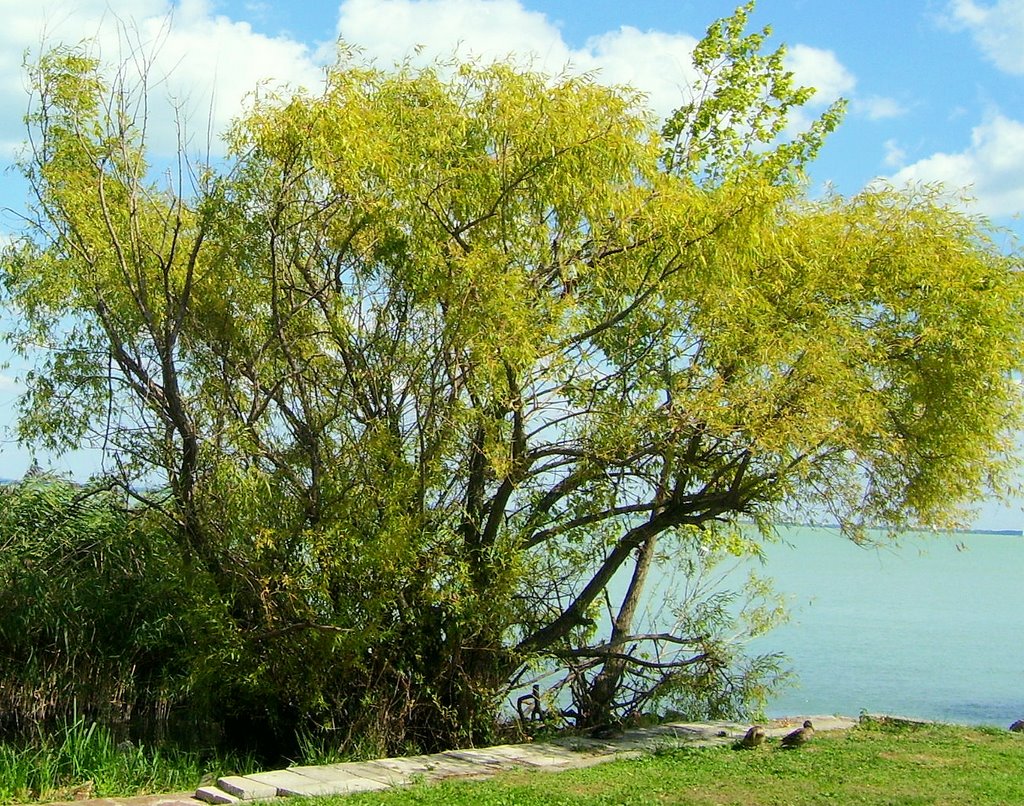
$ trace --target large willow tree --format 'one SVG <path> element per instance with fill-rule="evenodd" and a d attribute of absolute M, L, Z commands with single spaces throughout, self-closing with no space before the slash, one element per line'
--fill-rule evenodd
<path fill-rule="evenodd" d="M 782 52 L 762 53 L 764 33 L 745 33 L 748 5 L 711 29 L 694 54 L 702 84 L 660 131 L 637 94 L 573 75 L 545 76 L 507 64 L 375 69 L 342 57 L 320 93 L 260 98 L 229 132 L 229 168 L 194 170 L 185 157 L 167 174 L 146 162 L 142 97 L 78 51 L 56 48 L 34 67 L 29 149 L 23 166 L 35 192 L 31 225 L 3 262 L 7 299 L 24 325 L 12 338 L 40 364 L 28 379 L 21 433 L 56 449 L 98 442 L 113 475 L 174 539 L 195 573 L 206 576 L 216 612 L 193 660 L 194 690 L 293 725 L 300 714 L 391 743 L 442 744 L 482 736 L 504 692 L 524 668 L 567 668 L 578 721 L 591 724 L 666 695 L 727 704 L 739 678 L 710 610 L 695 605 L 676 631 L 651 632 L 640 620 L 648 577 L 657 562 L 693 573 L 701 553 L 739 543 L 780 517 L 828 513 L 856 537 L 865 526 L 949 525 L 974 501 L 1007 483 L 1021 410 L 1017 386 L 1024 312 L 1018 260 L 999 250 L 986 223 L 946 205 L 932 190 L 873 188 L 851 198 L 808 199 L 800 177 L 840 114 L 832 108 L 805 133 L 786 139 L 786 112 L 809 97 L 782 68 Z"/>

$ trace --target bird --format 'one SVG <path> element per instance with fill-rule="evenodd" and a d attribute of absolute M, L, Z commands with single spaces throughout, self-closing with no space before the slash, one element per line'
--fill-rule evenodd
<path fill-rule="evenodd" d="M 1021 719 L 1014 722 L 1009 728 L 1010 731 L 1024 733 L 1024 719 Z"/>
<path fill-rule="evenodd" d="M 758 725 L 752 725 L 744 736 L 733 745 L 734 749 L 752 749 L 761 745 L 766 738 L 766 734 L 762 726 Z"/>
<path fill-rule="evenodd" d="M 802 727 L 797 729 L 783 737 L 781 741 L 782 747 L 786 749 L 796 748 L 805 744 L 814 736 L 814 729 L 811 720 L 805 720 Z"/>

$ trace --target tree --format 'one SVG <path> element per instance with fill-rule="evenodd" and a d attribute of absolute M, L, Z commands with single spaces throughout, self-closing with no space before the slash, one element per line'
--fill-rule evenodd
<path fill-rule="evenodd" d="M 51 348 L 31 377 L 21 426 L 24 436 L 60 448 L 95 438 L 113 458 L 124 490 L 165 522 L 185 560 L 215 588 L 224 613 L 194 680 L 243 710 L 263 707 L 279 729 L 304 715 L 377 737 L 388 747 L 446 745 L 485 736 L 502 696 L 528 665 L 567 667 L 579 724 L 594 724 L 665 697 L 736 709 L 753 690 L 723 643 L 720 599 L 692 610 L 678 632 L 645 632 L 637 617 L 655 562 L 695 573 L 702 551 L 749 550 L 780 516 L 828 511 L 857 539 L 867 526 L 950 525 L 975 501 L 1012 478 L 1012 436 L 1020 425 L 1021 291 L 1017 258 L 999 252 L 988 224 L 944 203 L 937 190 L 873 187 L 852 198 L 808 199 L 800 175 L 841 113 L 832 108 L 806 132 L 781 142 L 788 110 L 809 97 L 782 68 L 782 51 L 761 55 L 766 32 L 745 34 L 749 4 L 711 28 L 695 54 L 699 90 L 660 131 L 637 94 L 576 75 L 546 76 L 508 64 L 370 68 L 343 54 L 320 94 L 265 95 L 233 126 L 228 169 L 193 168 L 182 153 L 168 187 L 151 178 L 137 97 L 124 82 L 105 87 L 98 65 L 75 50 L 55 49 L 38 62 L 25 171 L 37 195 L 30 229 L 3 260 L 7 298 L 25 325 L 13 338 L 29 354 L 40 341 Z M 614 609 L 609 586 L 624 575 L 629 584 Z M 609 635 L 595 627 L 603 605 L 613 614 Z"/>

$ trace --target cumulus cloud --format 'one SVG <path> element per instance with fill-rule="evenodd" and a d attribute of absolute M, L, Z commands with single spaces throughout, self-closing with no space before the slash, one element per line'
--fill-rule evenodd
<path fill-rule="evenodd" d="M 698 40 L 692 36 L 651 31 L 643 32 L 628 25 L 616 31 L 590 38 L 585 44 L 584 49 L 574 54 L 576 63 L 598 72 L 604 82 L 634 86 L 646 94 L 649 107 L 662 117 L 666 117 L 689 99 L 696 76 L 692 63 L 692 52 Z"/>
<path fill-rule="evenodd" d="M 841 63 L 833 51 L 798 44 L 787 49 L 784 62 L 787 69 L 793 72 L 796 81 L 799 85 L 812 87 L 817 91 L 809 104 L 824 107 L 839 98 L 847 96 L 852 93 L 856 85 L 856 79 Z"/>
<path fill-rule="evenodd" d="M 345 0 L 340 5 L 337 32 L 340 38 L 362 49 L 385 65 L 402 61 L 419 53 L 421 63 L 442 56 L 478 57 L 489 61 L 516 55 L 523 57 L 531 55 L 545 70 L 558 71 L 571 62 L 571 54 L 556 26 L 542 13 L 529 11 L 517 0 Z"/>
<path fill-rule="evenodd" d="M 1001 70 L 1016 75 L 1024 75 L 1024 0 L 998 0 L 993 4 L 980 3 L 973 0 L 952 0 L 948 7 L 947 22 L 955 29 L 968 30 L 984 55 Z"/>
<path fill-rule="evenodd" d="M 1015 215 L 1024 210 L 1024 123 L 999 114 L 994 114 L 972 130 L 970 145 L 962 151 L 954 153 L 940 152 L 906 166 L 887 179 L 896 185 L 925 182 L 940 182 L 952 189 L 966 189 L 977 201 L 976 207 L 980 213 L 995 217 Z"/>
<path fill-rule="evenodd" d="M 816 90 L 806 106 L 789 110 L 787 131 L 790 136 L 807 129 L 821 110 L 841 98 L 849 97 L 856 85 L 856 79 L 841 63 L 833 51 L 804 45 L 787 47 L 784 62 L 785 68 L 793 73 L 795 85 L 812 88 Z"/>
<path fill-rule="evenodd" d="M 222 16 L 210 0 L 46 0 L 50 5 L 23 4 L 11 10 L 0 32 L 0 106 L 18 112 L 0 117 L 0 155 L 9 156 L 25 136 L 19 119 L 27 101 L 20 65 L 22 51 L 38 53 L 43 43 L 93 41 L 92 52 L 110 64 L 123 64 L 132 46 L 147 60 L 152 91 L 150 96 L 149 147 L 155 159 L 177 153 L 174 103 L 190 127 L 188 153 L 203 158 L 208 145 L 218 157 L 218 136 L 243 107 L 243 100 L 262 80 L 314 89 L 321 85 L 323 64 L 334 60 L 333 37 L 327 44 L 303 43 L 285 35 L 273 37 L 256 32 L 249 23 Z M 688 100 L 695 81 L 691 60 L 697 36 L 624 26 L 570 46 L 554 17 L 525 8 L 521 0 L 340 0 L 333 33 L 384 67 L 408 59 L 420 64 L 454 55 L 485 60 L 512 58 L 547 72 L 593 72 L 602 83 L 634 86 L 646 96 L 649 108 L 663 119 Z M 805 129 L 820 110 L 841 96 L 853 97 L 852 114 L 871 119 L 889 118 L 904 112 L 898 101 L 882 97 L 856 97 L 857 80 L 832 50 L 798 44 L 788 47 L 785 63 L 799 85 L 816 87 L 816 94 L 805 109 L 791 111 L 790 134 Z M 246 7 L 258 18 L 261 0 L 254 0 Z"/>
<path fill-rule="evenodd" d="M 166 0 L 79 0 L 74 3 L 43 4 L 23 3 L 5 8 L 5 24 L 0 29 L 0 105 L 9 110 L 24 110 L 29 100 L 20 61 L 27 50 L 30 60 L 43 49 L 59 44 L 82 45 L 105 63 L 145 65 L 149 86 L 151 146 L 159 153 L 173 153 L 177 144 L 173 120 L 176 106 L 186 121 L 204 137 L 208 128 L 216 136 L 241 109 L 245 99 L 261 81 L 314 87 L 322 74 L 307 46 L 292 40 L 256 34 L 249 24 L 215 14 L 207 0 L 182 0 L 173 4 Z M 19 114 L 0 116 L 0 143 L 19 142 L 24 139 Z"/>
<path fill-rule="evenodd" d="M 340 38 L 359 47 L 364 53 L 385 65 L 410 59 L 419 63 L 456 54 L 463 58 L 478 58 L 485 61 L 510 58 L 555 75 L 565 70 L 595 73 L 603 83 L 635 86 L 646 94 L 649 106 L 663 117 L 683 103 L 693 79 L 691 56 L 697 39 L 689 35 L 640 30 L 629 25 L 588 39 L 579 49 L 568 46 L 556 24 L 546 15 L 526 9 L 518 0 L 345 0 L 341 3 L 337 32 Z"/>
<path fill-rule="evenodd" d="M 695 79 L 691 58 L 698 38 L 689 34 L 637 29 L 628 25 L 590 38 L 580 48 L 569 47 L 555 23 L 546 15 L 524 8 L 519 0 L 342 0 L 336 33 L 385 65 L 409 59 L 419 63 L 454 54 L 486 60 L 502 59 L 512 55 L 552 74 L 567 69 L 595 72 L 604 83 L 630 85 L 644 92 L 653 111 L 663 118 L 687 100 Z M 785 63 L 800 85 L 813 86 L 817 91 L 809 106 L 817 109 L 853 92 L 857 81 L 832 51 L 799 44 L 788 48 Z M 893 116 L 900 111 L 897 102 L 875 98 L 864 103 L 865 115 L 877 117 Z M 795 120 L 797 129 L 805 125 L 810 118 Z"/>
<path fill-rule="evenodd" d="M 209 0 L 63 0 L 48 5 L 25 3 L 11 9 L 0 32 L 0 104 L 9 109 L 24 109 L 27 100 L 20 65 L 22 51 L 38 53 L 41 45 L 92 39 L 94 53 L 114 65 L 125 61 L 128 46 L 134 46 L 149 63 L 149 81 L 159 90 L 159 100 L 172 99 L 194 130 L 193 148 L 203 150 L 207 127 L 216 136 L 241 109 L 242 99 L 264 80 L 316 88 L 321 80 L 321 65 L 334 57 L 328 45 L 319 51 L 286 36 L 271 37 L 255 32 L 249 24 L 219 15 Z M 520 0 L 340 0 L 334 33 L 383 66 L 409 59 L 421 63 L 454 54 L 486 60 L 514 58 L 551 73 L 568 70 L 594 72 L 602 82 L 634 86 L 645 94 L 651 109 L 663 118 L 687 100 L 694 78 L 690 57 L 698 38 L 688 34 L 623 27 L 591 38 L 578 47 L 568 45 L 557 23 L 548 15 L 525 8 Z M 811 105 L 819 107 L 853 91 L 856 81 L 833 52 L 799 44 L 789 49 L 786 64 L 800 84 L 815 86 L 818 91 Z M 150 145 L 159 153 L 174 153 L 177 143 L 170 107 L 153 104 Z M 0 118 L 0 144 L 21 141 L 20 115 Z M 878 101 L 867 114 L 886 115 L 893 110 Z M 249 5 L 258 16 L 259 0 Z"/>

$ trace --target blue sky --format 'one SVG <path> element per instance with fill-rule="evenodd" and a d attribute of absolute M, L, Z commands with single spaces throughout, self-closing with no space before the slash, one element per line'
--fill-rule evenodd
<path fill-rule="evenodd" d="M 38 52 L 41 43 L 93 41 L 96 54 L 117 62 L 127 29 L 148 55 L 163 96 L 171 95 L 203 131 L 210 116 L 215 131 L 224 127 L 261 79 L 314 88 L 340 37 L 383 65 L 404 58 L 421 45 L 420 60 L 453 53 L 491 58 L 531 53 L 541 69 L 594 70 L 603 81 L 632 84 L 647 93 L 653 110 L 665 115 L 685 97 L 690 50 L 712 20 L 730 13 L 735 3 L 716 0 L 588 0 L 180 0 L 59 0 L 0 0 L 0 161 L 9 164 L 24 136 L 21 121 L 27 102 L 21 68 L 22 54 Z M 789 47 L 788 63 L 800 82 L 820 90 L 807 111 L 812 114 L 840 96 L 849 99 L 849 115 L 811 170 L 813 192 L 829 183 L 849 195 L 880 176 L 896 182 L 941 181 L 952 187 L 970 187 L 975 211 L 1022 234 L 1024 203 L 1024 0 L 759 0 L 753 25 L 771 25 L 774 41 Z M 17 364 L 0 373 L 0 429 L 12 421 L 19 390 Z M 0 437 L 0 477 L 20 477 L 31 458 L 7 436 Z M 170 153 L 174 145 L 169 106 L 154 104 L 151 145 Z M 26 188 L 8 172 L 0 177 L 0 208 L 23 208 Z M 977 523 L 984 528 L 1019 527 L 1024 520 L 1018 512 L 986 507 Z M 91 460 L 84 457 L 45 458 L 53 468 L 87 475 Z M 16 215 L 0 213 L 0 239 L 18 230 Z"/>

